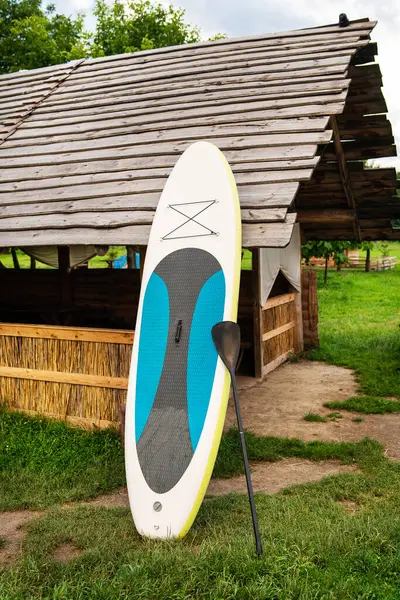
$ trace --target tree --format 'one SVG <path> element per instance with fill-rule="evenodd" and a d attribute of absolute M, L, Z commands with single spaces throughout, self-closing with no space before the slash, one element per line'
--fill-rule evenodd
<path fill-rule="evenodd" d="M 150 49 L 200 41 L 200 34 L 199 29 L 186 23 L 184 19 L 185 11 L 172 5 L 165 6 L 160 3 L 154 3 L 150 0 L 131 0 L 124 2 L 117 0 L 111 5 L 107 4 L 106 0 L 96 0 L 96 7 L 94 12 L 97 18 L 96 29 L 91 54 L 96 57 Z"/>
<path fill-rule="evenodd" d="M 372 250 L 374 246 L 374 242 L 362 242 L 360 246 L 361 249 L 366 252 L 366 257 L 365 270 L 366 272 L 370 272 L 370 266 L 371 250 Z"/>
<path fill-rule="evenodd" d="M 84 31 L 83 22 L 83 15 L 79 15 L 75 18 L 65 16 L 56 13 L 54 5 L 49 5 L 44 12 L 40 6 L 40 0 L 0 0 L 0 73 L 11 72 L 26 69 L 38 68 L 56 64 L 60 64 L 77 58 L 81 58 L 89 55 L 89 35 Z"/>
<path fill-rule="evenodd" d="M 348 260 L 346 250 L 359 248 L 360 246 L 359 242 L 343 241 L 311 241 L 302 246 L 302 255 L 306 262 L 307 265 L 312 257 L 325 259 L 324 284 L 327 284 L 328 272 L 328 263 L 330 258 L 334 258 L 338 271 Z"/>

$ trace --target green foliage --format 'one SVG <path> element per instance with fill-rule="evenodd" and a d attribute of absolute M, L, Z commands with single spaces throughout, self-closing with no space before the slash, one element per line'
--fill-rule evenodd
<path fill-rule="evenodd" d="M 200 41 L 199 30 L 187 24 L 184 19 L 185 11 L 170 4 L 166 6 L 160 3 L 154 3 L 150 0 L 132 0 L 125 2 L 117 0 L 110 6 L 105 0 L 96 0 L 96 7 L 94 12 L 97 18 L 97 22 L 92 51 L 93 56 L 105 56 L 182 44 Z"/>
<path fill-rule="evenodd" d="M 89 55 L 89 38 L 83 28 L 83 15 L 79 15 L 75 18 L 65 16 L 56 13 L 54 5 L 49 5 L 45 12 L 41 8 L 40 2 L 36 0 L 0 0 L 0 73 L 11 72 L 23 69 L 37 68 L 62 63 Z"/>
<path fill-rule="evenodd" d="M 0 73 L 43 67 L 67 62 L 72 60 L 91 56 L 98 57 L 176 45 L 200 41 L 199 29 L 185 23 L 185 10 L 149 0 L 131 0 L 127 2 L 116 0 L 112 5 L 103 0 L 97 0 L 95 12 L 97 18 L 95 34 L 91 34 L 84 29 L 84 16 L 82 12 L 74 18 L 57 13 L 54 5 L 48 5 L 44 11 L 39 0 L 0 0 Z M 217 34 L 214 39 L 224 38 L 224 34 Z"/>
<path fill-rule="evenodd" d="M 305 421 L 312 422 L 327 422 L 327 418 L 326 418 L 319 414 L 310 412 L 311 413 L 308 413 L 303 417 Z"/>
<path fill-rule="evenodd" d="M 348 259 L 344 251 L 358 248 L 362 246 L 358 242 L 346 241 L 310 241 L 303 245 L 302 246 L 302 255 L 307 265 L 312 257 L 329 259 L 333 258 L 337 264 L 344 265 Z"/>
<path fill-rule="evenodd" d="M 376 245 L 381 254 L 382 257 L 386 257 L 389 256 L 389 242 L 387 241 L 378 241 Z"/>
<path fill-rule="evenodd" d="M 373 396 L 355 396 L 357 397 L 352 397 L 344 401 L 336 401 L 323 404 L 328 408 L 349 410 L 350 411 L 367 414 L 373 414 L 396 413 L 400 412 L 400 401 L 390 400 L 381 397 Z"/>

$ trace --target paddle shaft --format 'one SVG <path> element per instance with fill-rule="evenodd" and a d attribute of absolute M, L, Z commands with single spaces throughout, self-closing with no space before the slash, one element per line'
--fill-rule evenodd
<path fill-rule="evenodd" d="M 263 555 L 262 543 L 259 529 L 255 503 L 248 458 L 245 438 L 244 434 L 237 390 L 235 372 L 231 370 L 230 371 L 232 387 L 238 427 L 245 471 L 246 481 L 251 512 L 256 546 L 256 552 L 259 558 Z"/>

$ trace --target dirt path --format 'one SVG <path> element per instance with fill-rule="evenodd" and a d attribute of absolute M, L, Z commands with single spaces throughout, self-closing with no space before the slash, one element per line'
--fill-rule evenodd
<path fill-rule="evenodd" d="M 0 539 L 5 540 L 6 544 L 4 547 L 0 547 L 0 567 L 7 566 L 13 563 L 21 551 L 21 544 L 25 534 L 24 525 L 28 522 L 42 513 L 35 511 L 23 510 L 25 511 L 5 512 L 0 513 Z"/>
<path fill-rule="evenodd" d="M 400 414 L 360 415 L 365 420 L 360 423 L 352 421 L 358 414 L 342 411 L 343 418 L 323 423 L 304 421 L 304 415 L 310 412 L 326 415 L 333 411 L 322 406 L 327 401 L 344 400 L 351 396 L 357 395 L 357 383 L 353 371 L 319 362 L 301 361 L 297 363 L 287 363 L 271 373 L 263 383 L 253 387 L 243 387 L 241 394 L 242 417 L 245 428 L 259 435 L 266 435 L 282 437 L 295 437 L 308 441 L 317 440 L 334 441 L 354 441 L 369 437 L 377 440 L 383 444 L 388 457 L 400 460 Z M 230 402 L 225 426 L 226 430 L 237 424 L 232 401 Z"/>

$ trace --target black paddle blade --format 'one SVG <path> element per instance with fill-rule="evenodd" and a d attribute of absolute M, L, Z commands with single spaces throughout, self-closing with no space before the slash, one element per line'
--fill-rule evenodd
<path fill-rule="evenodd" d="M 212 331 L 212 336 L 215 346 L 220 357 L 229 371 L 234 374 L 235 372 L 240 350 L 240 329 L 236 322 L 229 321 L 222 321 L 213 326 Z"/>

